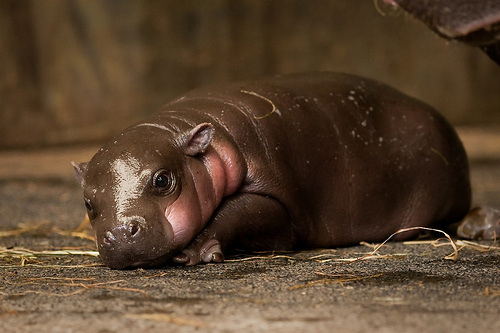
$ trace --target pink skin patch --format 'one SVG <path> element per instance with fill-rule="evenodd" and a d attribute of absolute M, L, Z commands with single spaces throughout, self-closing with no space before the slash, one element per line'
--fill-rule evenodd
<path fill-rule="evenodd" d="M 226 143 L 215 145 L 215 148 L 218 159 L 220 159 L 220 165 L 223 170 L 220 174 L 224 173 L 225 177 L 224 183 L 225 183 L 223 194 L 223 196 L 228 196 L 233 194 L 239 189 L 242 184 L 243 180 L 245 176 L 245 168 L 242 164 L 243 159 L 236 153 L 235 148 Z"/>
<path fill-rule="evenodd" d="M 176 248 L 186 246 L 187 244 L 199 230 L 203 226 L 200 203 L 197 197 L 192 179 L 188 179 L 189 183 L 188 186 L 184 187 L 182 192 L 175 202 L 168 206 L 165 212 L 165 216 L 167 220 L 171 225 L 173 233 L 172 245 Z"/>
<path fill-rule="evenodd" d="M 223 197 L 233 194 L 240 187 L 243 177 L 243 172 L 236 153 L 234 153 L 232 147 L 226 144 L 222 144 L 215 147 L 209 147 L 202 157 L 202 163 L 198 160 L 188 158 L 186 180 L 187 184 L 183 187 L 182 192 L 175 202 L 166 208 L 165 213 L 166 220 L 171 224 L 173 231 L 173 243 L 174 247 L 183 248 L 199 233 L 210 219 L 213 213 L 220 204 Z"/>

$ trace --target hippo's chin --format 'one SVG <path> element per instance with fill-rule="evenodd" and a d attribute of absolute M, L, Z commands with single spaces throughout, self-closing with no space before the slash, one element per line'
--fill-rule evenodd
<path fill-rule="evenodd" d="M 120 270 L 123 269 L 149 268 L 156 268 L 164 266 L 168 261 L 170 254 L 167 254 L 154 259 L 140 260 L 105 260 L 105 258 L 102 258 L 105 265 L 112 269 Z"/>
<path fill-rule="evenodd" d="M 132 263 L 130 266 L 126 267 L 127 268 L 133 269 L 138 268 L 158 268 L 164 266 L 167 262 L 170 257 L 171 256 L 165 256 L 163 257 L 148 261 L 140 261 Z"/>

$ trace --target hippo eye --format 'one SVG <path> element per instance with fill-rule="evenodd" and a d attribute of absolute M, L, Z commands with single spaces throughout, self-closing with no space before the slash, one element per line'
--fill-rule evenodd
<path fill-rule="evenodd" d="M 153 177 L 152 182 L 152 186 L 155 188 L 159 189 L 163 193 L 168 193 L 172 192 L 175 187 L 175 179 L 172 173 L 165 170 L 158 170 Z"/>
<path fill-rule="evenodd" d="M 94 219 L 96 216 L 97 215 L 90 202 L 90 199 L 85 198 L 84 200 L 86 209 L 87 209 L 87 214 L 90 220 Z"/>

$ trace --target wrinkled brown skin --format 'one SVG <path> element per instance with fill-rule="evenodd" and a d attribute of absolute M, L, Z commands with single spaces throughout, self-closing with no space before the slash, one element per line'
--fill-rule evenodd
<path fill-rule="evenodd" d="M 373 242 L 382 241 L 399 229 L 416 226 L 445 226 L 460 219 L 468 212 L 471 197 L 467 159 L 463 147 L 452 127 L 432 108 L 381 83 L 346 74 L 313 73 L 269 78 L 251 82 L 243 82 L 192 91 L 162 107 L 155 116 L 129 128 L 105 145 L 88 163 L 74 164 L 83 187 L 101 258 L 111 268 L 163 266 L 169 259 L 182 264 L 223 261 L 223 253 L 236 248 L 250 250 L 285 250 L 347 246 L 364 241 Z M 196 186 L 209 195 L 203 200 L 190 201 L 187 211 L 194 217 L 181 238 L 164 213 Z M 160 169 L 169 170 L 177 180 L 172 191 L 162 194 L 151 185 L 153 175 Z M 202 183 L 200 176 L 209 177 L 216 168 L 208 166 L 211 156 L 218 156 L 225 160 L 225 182 Z M 217 184 L 224 184 L 223 196 L 210 196 Z M 136 179 L 123 180 L 133 168 L 142 176 Z M 413 238 L 417 231 L 398 234 L 395 239 Z M 116 176 L 117 165 L 128 171 Z M 209 208 L 200 213 L 200 206 L 208 202 Z M 193 148 L 203 141 L 207 146 Z M 132 169 L 122 164 L 133 163 Z M 130 190 L 130 182 L 138 184 Z"/>
<path fill-rule="evenodd" d="M 500 66 L 500 0 L 384 0 L 386 3 L 400 7 L 415 18 L 423 22 L 431 29 L 444 38 L 458 40 L 480 48 L 493 60 Z"/>

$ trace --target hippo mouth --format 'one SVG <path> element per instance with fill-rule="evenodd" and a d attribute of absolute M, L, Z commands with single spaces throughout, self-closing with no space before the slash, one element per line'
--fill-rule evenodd
<path fill-rule="evenodd" d="M 127 218 L 128 220 L 110 229 L 106 229 L 96 230 L 96 242 L 100 257 L 104 264 L 112 269 L 153 268 L 165 265 L 172 254 L 173 246 L 171 239 L 171 232 L 163 227 L 163 223 L 148 223 L 146 219 L 142 217 L 135 216 Z"/>
<path fill-rule="evenodd" d="M 121 269 L 126 269 L 147 268 L 158 268 L 164 266 L 167 262 L 170 257 L 170 255 L 166 255 L 155 259 L 150 260 L 138 261 L 131 263 L 130 265 L 123 268 Z"/>
<path fill-rule="evenodd" d="M 144 244 L 144 242 L 122 242 L 122 243 L 109 246 L 109 244 L 99 244 L 98 248 L 102 262 L 111 269 L 153 268 L 165 265 L 172 254 L 171 250 L 168 246 L 161 244 L 154 246 L 150 244 Z"/>
<path fill-rule="evenodd" d="M 168 261 L 171 255 L 164 255 L 153 259 L 139 260 L 108 260 L 101 255 L 101 258 L 106 265 L 107 266 L 112 269 L 122 270 L 123 269 L 149 268 L 156 268 L 164 266 Z"/>

